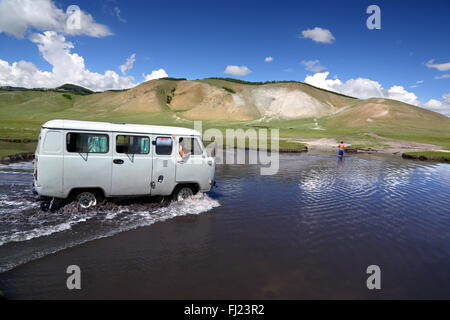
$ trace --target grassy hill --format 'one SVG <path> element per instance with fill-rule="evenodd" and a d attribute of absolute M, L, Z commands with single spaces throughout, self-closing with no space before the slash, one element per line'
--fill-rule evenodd
<path fill-rule="evenodd" d="M 78 86 L 67 84 L 55 89 L 14 90 L 0 89 L 0 139 L 36 139 L 42 123 L 54 118 L 169 125 L 193 127 L 193 120 L 204 120 L 204 128 L 256 128 L 263 127 L 280 129 L 280 136 L 295 138 L 332 138 L 350 141 L 377 143 L 368 133 L 390 138 L 436 144 L 450 149 L 450 118 L 424 109 L 393 100 L 375 98 L 362 100 L 325 90 L 300 82 L 290 81 L 257 83 L 225 78 L 211 78 L 200 80 L 191 80 L 166 78 L 146 82 L 127 90 L 113 90 L 102 92 L 93 92 Z"/>
<path fill-rule="evenodd" d="M 66 91 L 74 93 L 85 94 L 89 94 L 94 93 L 94 92 L 90 90 L 83 87 L 71 84 L 64 84 L 64 85 L 57 87 L 56 90 L 61 91 Z"/>

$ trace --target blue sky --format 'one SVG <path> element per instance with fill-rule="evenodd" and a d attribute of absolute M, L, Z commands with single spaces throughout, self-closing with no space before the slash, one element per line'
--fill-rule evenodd
<path fill-rule="evenodd" d="M 16 20 L 26 20 L 19 26 L 1 21 L 11 10 L 7 5 L 11 0 L 0 0 L 0 60 L 8 64 L 8 69 L 0 67 L 0 85 L 21 84 L 25 86 L 55 83 L 68 75 L 63 72 L 50 74 L 60 58 L 52 50 L 63 50 L 54 44 L 73 43 L 68 52 L 73 58 L 75 53 L 84 59 L 84 68 L 79 70 L 79 84 L 95 86 L 93 81 L 110 69 L 117 74 L 119 81 L 113 75 L 96 88 L 121 87 L 139 83 L 154 70 L 162 69 L 168 76 L 195 79 L 209 77 L 234 77 L 250 81 L 287 80 L 304 81 L 333 90 L 356 95 L 364 98 L 375 94 L 398 99 L 418 105 L 426 105 L 431 109 L 445 109 L 450 101 L 450 43 L 448 34 L 450 30 L 450 1 L 363 1 L 359 0 L 339 1 L 176 1 L 120 1 L 106 0 L 84 1 L 60 1 L 40 0 L 43 16 L 54 13 L 57 22 L 59 10 L 64 13 L 69 5 L 76 4 L 84 13 L 93 16 L 92 30 L 99 26 L 107 28 L 94 37 L 91 31 L 74 34 L 58 27 L 58 22 L 46 23 L 18 11 Z M 12 63 L 22 61 L 31 62 L 41 73 L 36 76 L 25 76 L 21 79 L 14 78 Z M 377 4 L 381 10 L 381 30 L 369 30 L 366 26 L 367 6 Z M 316 27 L 329 32 L 335 40 L 326 43 L 303 37 L 302 32 Z M 227 66 L 247 67 L 251 72 L 244 76 L 223 73 Z M 135 58 L 131 68 L 122 73 L 118 67 L 134 54 Z M 40 38 L 35 35 L 49 30 L 56 33 Z M 308 60 L 316 68 L 307 69 Z M 273 57 L 271 62 L 265 62 L 265 57 Z M 89 81 L 82 77 L 92 77 Z"/>

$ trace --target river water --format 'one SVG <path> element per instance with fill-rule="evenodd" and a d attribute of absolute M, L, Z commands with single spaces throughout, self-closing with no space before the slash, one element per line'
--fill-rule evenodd
<path fill-rule="evenodd" d="M 280 171 L 274 176 L 261 176 L 259 165 L 221 165 L 217 167 L 218 188 L 205 195 L 164 207 L 146 200 L 135 203 L 108 203 L 90 212 L 79 212 L 70 205 L 56 213 L 42 212 L 30 191 L 32 180 L 32 163 L 22 163 L 0 166 L 0 288 L 8 298 L 68 298 L 238 299 L 369 298 L 450 298 L 450 165 L 409 161 L 389 156 L 347 156 L 341 162 L 334 155 L 318 154 L 285 154 L 280 156 Z M 66 287 L 66 267 L 77 264 L 82 269 L 82 289 L 69 291 Z M 381 290 L 368 290 L 366 285 L 368 265 L 378 265 L 381 271 Z"/>

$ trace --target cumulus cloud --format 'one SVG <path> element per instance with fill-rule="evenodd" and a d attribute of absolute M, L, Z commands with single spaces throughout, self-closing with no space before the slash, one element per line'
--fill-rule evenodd
<path fill-rule="evenodd" d="M 157 79 L 164 78 L 168 77 L 168 75 L 165 70 L 161 68 L 162 69 L 154 70 L 149 74 L 145 75 L 144 73 L 143 77 L 145 78 L 145 81 L 148 81 Z"/>
<path fill-rule="evenodd" d="M 434 100 L 436 99 L 431 99 L 423 105 L 425 107 L 433 111 L 438 112 L 450 117 L 450 93 L 448 93 L 443 95 L 444 101 Z"/>
<path fill-rule="evenodd" d="M 318 87 L 363 99 L 367 99 L 373 97 L 379 97 L 393 99 L 418 106 L 420 103 L 417 97 L 414 93 L 407 91 L 403 86 L 393 86 L 388 89 L 383 88 L 379 82 L 364 78 L 350 79 L 344 82 L 339 79 L 328 79 L 329 72 L 324 72 L 320 73 L 317 73 L 313 75 L 309 75 L 305 78 L 304 82 Z"/>
<path fill-rule="evenodd" d="M 108 27 L 104 25 L 96 23 L 91 15 L 81 10 L 69 10 L 65 11 L 60 9 L 50 0 L 4 0 L 0 2 L 0 33 L 6 33 L 22 39 L 26 31 L 30 28 L 34 28 L 40 30 L 52 30 L 71 35 L 86 35 L 96 37 L 102 37 L 112 34 Z M 71 6 L 72 9 L 79 8 L 75 6 Z"/>
<path fill-rule="evenodd" d="M 305 78 L 304 82 L 327 90 L 333 91 L 362 99 L 367 99 L 373 97 L 387 98 L 401 101 L 410 104 L 422 107 L 445 115 L 450 117 L 450 93 L 443 95 L 444 100 L 440 101 L 435 99 L 431 99 L 425 103 L 421 103 L 416 95 L 412 92 L 407 91 L 403 86 L 395 85 L 386 90 L 379 82 L 365 78 L 350 79 L 344 82 L 337 78 L 335 79 L 328 79 L 329 72 L 323 72 L 309 75 Z M 423 80 L 415 82 L 418 84 L 423 83 Z"/>
<path fill-rule="evenodd" d="M 419 105 L 420 103 L 417 96 L 413 93 L 408 91 L 402 86 L 401 86 L 396 85 L 391 87 L 388 91 L 388 95 L 387 96 L 388 98 L 397 100 L 405 102 L 411 104 L 415 105 Z"/>
<path fill-rule="evenodd" d="M 450 62 L 440 64 L 436 64 L 434 63 L 434 59 L 430 59 L 426 64 L 427 67 L 430 68 L 434 68 L 440 71 L 449 71 L 450 69 Z"/>
<path fill-rule="evenodd" d="M 265 58 L 265 62 L 272 62 L 273 61 L 273 57 L 269 56 Z"/>
<path fill-rule="evenodd" d="M 123 75 L 125 75 L 127 71 L 132 69 L 134 65 L 136 55 L 134 52 L 126 61 L 124 65 L 119 66 L 119 68 L 121 71 Z"/>
<path fill-rule="evenodd" d="M 44 59 L 52 66 L 51 72 L 39 70 L 33 63 L 24 61 L 13 62 L 11 65 L 6 61 L 0 59 L 0 85 L 7 86 L 16 86 L 29 88 L 44 87 L 56 87 L 65 83 L 72 83 L 97 91 L 101 90 L 129 88 L 135 85 L 133 77 L 122 77 L 112 70 L 108 70 L 103 74 L 92 72 L 85 67 L 84 58 L 77 54 L 70 51 L 74 48 L 73 43 L 66 41 L 65 36 L 54 31 L 47 31 L 43 33 L 36 33 L 31 35 L 30 40 L 38 46 L 39 51 Z"/>
<path fill-rule="evenodd" d="M 328 29 L 324 29 L 319 27 L 315 27 L 314 29 L 310 29 L 304 30 L 301 32 L 303 38 L 307 38 L 311 39 L 316 42 L 323 43 L 331 43 L 335 41 L 335 39 L 333 35 Z"/>
<path fill-rule="evenodd" d="M 228 74 L 236 76 L 245 76 L 251 73 L 252 71 L 246 66 L 240 66 L 232 65 L 228 65 L 224 71 L 224 74 Z"/>
<path fill-rule="evenodd" d="M 299 62 L 304 65 L 306 70 L 311 71 L 317 73 L 327 68 L 321 65 L 320 66 L 320 61 L 316 59 L 316 60 L 303 61 Z"/>

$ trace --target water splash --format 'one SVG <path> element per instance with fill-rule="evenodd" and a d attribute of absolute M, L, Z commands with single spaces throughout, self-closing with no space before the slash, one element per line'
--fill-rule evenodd
<path fill-rule="evenodd" d="M 70 203 L 55 212 L 43 212 L 27 188 L 14 186 L 0 190 L 0 273 L 7 271 L 29 261 L 90 241 L 114 235 L 126 231 L 150 225 L 180 216 L 201 214 L 219 206 L 219 202 L 204 194 L 199 194 L 180 202 L 174 202 L 164 205 L 150 201 L 137 203 L 122 204 L 108 201 L 90 209 L 81 209 L 74 203 Z"/>

